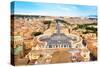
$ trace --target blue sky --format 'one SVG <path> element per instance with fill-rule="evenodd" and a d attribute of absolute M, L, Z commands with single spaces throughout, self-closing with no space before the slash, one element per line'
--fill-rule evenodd
<path fill-rule="evenodd" d="M 14 14 L 19 14 L 24 15 L 22 14 L 27 15 L 41 15 L 56 16 L 86 16 L 93 15 L 97 15 L 97 7 L 95 6 L 91 6 L 81 5 L 77 5 L 65 4 L 61 4 L 47 3 L 42 3 L 32 2 L 28 2 L 17 1 L 13 2 L 14 4 L 14 9 L 11 9 L 11 13 Z"/>

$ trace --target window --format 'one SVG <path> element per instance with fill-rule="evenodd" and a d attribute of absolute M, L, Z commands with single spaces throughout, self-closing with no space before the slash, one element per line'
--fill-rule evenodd
<path fill-rule="evenodd" d="M 68 44 L 69 48 L 73 47 L 70 45 L 69 45 Z"/>
<path fill-rule="evenodd" d="M 52 45 L 49 45 L 49 48 L 52 48 Z"/>
<path fill-rule="evenodd" d="M 78 48 L 78 46 L 75 47 Z"/>
<path fill-rule="evenodd" d="M 63 46 L 66 47 L 66 45 Z"/>
<path fill-rule="evenodd" d="M 56 49 L 58 46 L 59 45 L 56 45 Z"/>
<path fill-rule="evenodd" d="M 60 46 L 63 47 L 63 45 Z"/>

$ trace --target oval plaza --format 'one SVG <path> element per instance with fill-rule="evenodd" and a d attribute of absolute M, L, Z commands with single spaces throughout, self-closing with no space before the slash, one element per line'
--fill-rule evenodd
<path fill-rule="evenodd" d="M 63 20 L 59 19 L 54 20 L 56 21 L 56 32 L 51 35 L 44 35 L 39 37 L 39 40 L 45 42 L 45 45 L 40 46 L 43 48 L 82 48 L 83 47 L 82 43 L 82 39 L 78 36 L 73 34 L 67 34 L 61 33 L 60 29 L 61 31 L 60 26 L 60 24 L 63 22 L 61 21 Z"/>

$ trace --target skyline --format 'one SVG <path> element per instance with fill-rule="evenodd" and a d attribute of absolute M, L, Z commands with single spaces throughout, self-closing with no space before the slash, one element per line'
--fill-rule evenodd
<path fill-rule="evenodd" d="M 77 17 L 80 16 L 78 17 L 83 16 L 83 17 L 86 16 L 84 17 L 89 16 L 93 16 L 93 15 L 97 16 L 97 7 L 95 6 L 79 5 L 67 4 L 61 4 L 51 3 L 47 3 L 33 2 L 26 2 L 18 1 L 14 1 L 13 3 L 12 1 L 11 10 L 11 14 L 15 14 L 26 15 L 40 15 L 55 16 L 73 16 Z"/>

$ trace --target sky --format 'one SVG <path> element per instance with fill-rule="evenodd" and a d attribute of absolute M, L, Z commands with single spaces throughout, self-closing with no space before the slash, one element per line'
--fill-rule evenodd
<path fill-rule="evenodd" d="M 69 4 L 62 4 L 48 3 L 33 2 L 26 2 L 18 1 L 14 1 L 16 2 L 12 2 L 11 5 L 11 12 L 12 14 L 27 15 L 40 15 L 55 16 L 77 16 L 75 17 L 80 16 L 85 16 L 96 15 L 97 17 L 97 7 L 95 6 L 79 5 Z"/>

